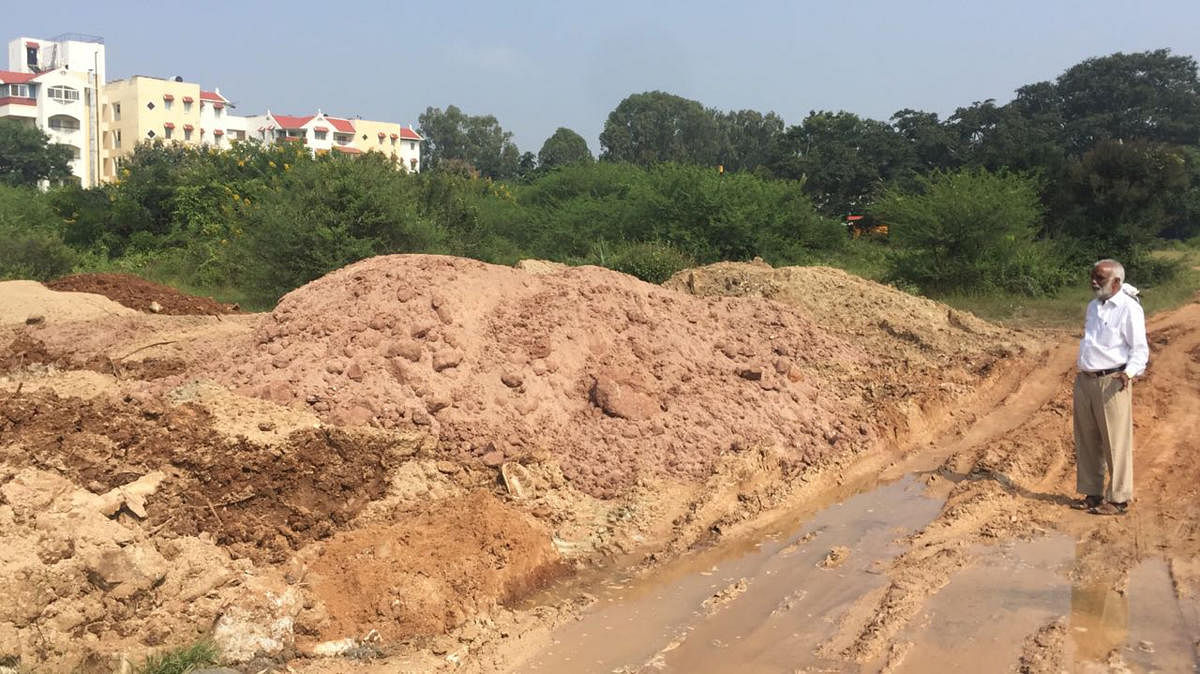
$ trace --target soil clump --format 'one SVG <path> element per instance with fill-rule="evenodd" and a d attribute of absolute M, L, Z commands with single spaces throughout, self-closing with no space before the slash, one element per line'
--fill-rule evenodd
<path fill-rule="evenodd" d="M 91 273 L 70 275 L 44 283 L 46 287 L 56 291 L 90 293 L 104 296 L 126 307 L 142 312 L 172 315 L 215 315 L 239 312 L 238 305 L 222 303 L 212 299 L 186 294 L 171 287 L 128 274 L 108 273 Z"/>

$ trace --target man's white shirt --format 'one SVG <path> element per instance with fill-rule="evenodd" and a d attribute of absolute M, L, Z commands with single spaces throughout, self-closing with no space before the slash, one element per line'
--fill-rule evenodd
<path fill-rule="evenodd" d="M 1123 366 L 1125 374 L 1133 378 L 1144 371 L 1148 361 L 1149 351 L 1146 335 L 1144 312 L 1139 302 L 1131 295 L 1120 291 L 1105 302 L 1094 298 L 1087 306 L 1083 338 L 1080 344 L 1077 366 L 1079 370 L 1089 372 L 1101 371 Z"/>

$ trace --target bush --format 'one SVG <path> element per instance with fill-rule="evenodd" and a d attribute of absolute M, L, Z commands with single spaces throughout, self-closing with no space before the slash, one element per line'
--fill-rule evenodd
<path fill-rule="evenodd" d="M 35 189 L 0 185 L 0 247 L 0 279 L 22 279 L 47 280 L 69 273 L 77 262 L 79 256 L 62 241 L 62 221 L 54 212 L 46 196 Z"/>
<path fill-rule="evenodd" d="M 998 290 L 1033 295 L 1048 293 L 1061 285 L 1067 278 L 1063 263 L 1050 244 L 1035 239 L 1041 211 L 1036 182 L 1027 176 L 1006 172 L 993 173 L 980 169 L 936 173 L 916 179 L 916 189 L 888 188 L 868 211 L 887 226 L 895 250 L 890 263 L 891 280 L 913 284 L 926 293 L 974 293 Z"/>
<path fill-rule="evenodd" d="M 137 668 L 138 674 L 186 674 L 197 668 L 216 664 L 218 652 L 213 644 L 207 641 L 201 641 L 186 647 L 179 648 L 148 656 Z"/>
<path fill-rule="evenodd" d="M 620 272 L 632 275 L 644 281 L 657 284 L 663 283 L 678 271 L 696 266 L 696 260 L 686 253 L 668 244 L 657 242 L 624 242 L 608 247 L 602 241 L 595 248 L 587 263 L 601 265 Z"/>

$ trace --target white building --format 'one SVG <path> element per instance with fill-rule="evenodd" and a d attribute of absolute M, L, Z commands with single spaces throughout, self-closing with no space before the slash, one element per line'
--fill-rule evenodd
<path fill-rule="evenodd" d="M 105 50 L 103 40 L 97 37 L 69 34 L 47 40 L 25 37 L 14 39 L 8 43 L 9 71 L 0 71 L 0 118 L 8 118 L 31 124 L 46 133 L 52 142 L 70 146 L 73 152 L 71 171 L 83 186 L 99 185 L 101 154 L 100 146 L 99 87 L 104 82 Z"/>

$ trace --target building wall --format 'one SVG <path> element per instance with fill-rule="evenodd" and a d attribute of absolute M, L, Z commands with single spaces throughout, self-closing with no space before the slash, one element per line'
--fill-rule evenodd
<path fill-rule="evenodd" d="M 99 38 L 75 39 L 68 38 L 57 41 L 38 38 L 21 37 L 11 40 L 8 44 L 8 70 L 26 73 L 40 72 L 64 67 L 74 72 L 85 73 L 95 70 L 100 83 L 106 82 L 105 45 Z M 38 70 L 31 68 L 27 57 L 28 51 L 27 44 L 38 44 Z"/>
<path fill-rule="evenodd" d="M 364 152 L 376 151 L 381 153 L 406 170 L 416 172 L 420 170 L 420 142 L 406 140 L 401 137 L 405 127 L 397 123 L 357 119 L 352 121 L 355 128 L 355 147 Z"/>
<path fill-rule="evenodd" d="M 62 69 L 57 69 L 37 77 L 37 126 L 50 137 L 50 142 L 63 144 L 72 148 L 75 157 L 70 164 L 73 173 L 85 187 L 99 183 L 95 172 L 101 156 L 99 147 L 92 142 L 97 138 L 97 121 L 93 113 L 94 98 L 90 74 Z"/>

